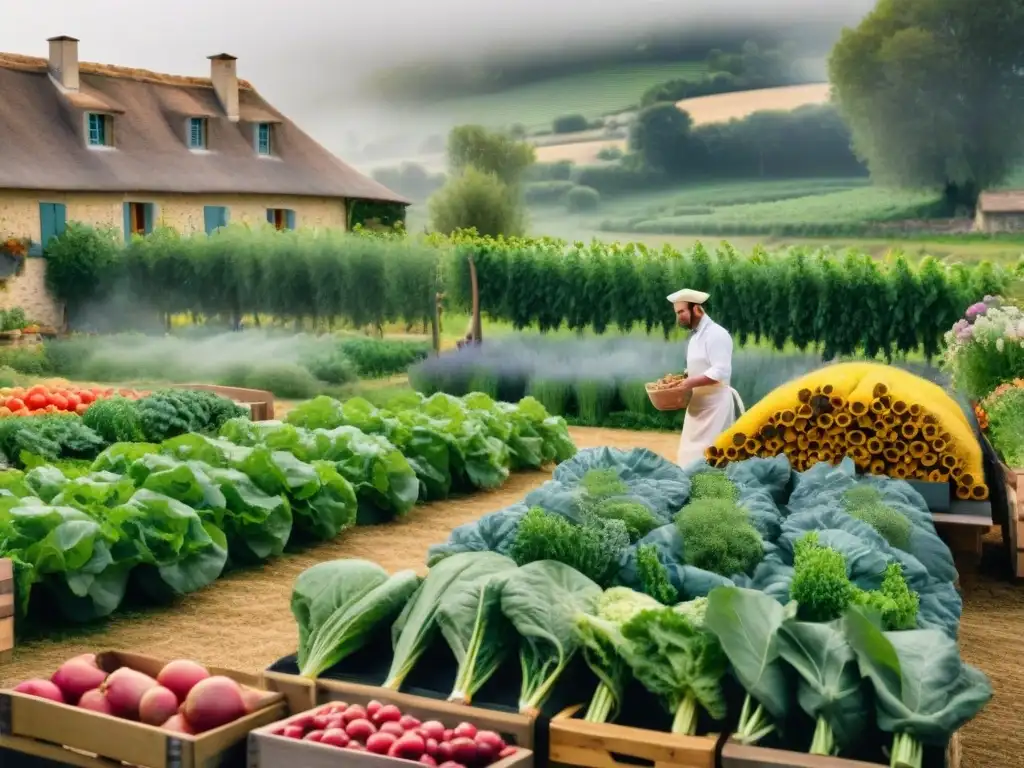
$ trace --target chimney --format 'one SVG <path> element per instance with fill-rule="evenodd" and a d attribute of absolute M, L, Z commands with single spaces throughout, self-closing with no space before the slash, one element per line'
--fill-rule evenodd
<path fill-rule="evenodd" d="M 239 92 L 236 68 L 236 57 L 226 53 L 222 53 L 208 57 L 211 63 L 211 80 L 216 94 L 229 120 L 234 121 L 239 121 Z"/>
<path fill-rule="evenodd" d="M 48 70 L 51 77 L 65 89 L 71 91 L 79 91 L 79 74 L 78 39 L 67 36 L 56 36 L 48 39 L 49 47 L 49 53 Z"/>

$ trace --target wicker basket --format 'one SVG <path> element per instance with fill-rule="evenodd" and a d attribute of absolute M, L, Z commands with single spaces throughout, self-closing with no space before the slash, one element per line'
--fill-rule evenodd
<path fill-rule="evenodd" d="M 645 385 L 646 391 L 652 405 L 659 411 L 673 411 L 684 410 L 688 406 L 693 390 L 680 388 L 666 389 L 655 389 L 656 381 Z"/>

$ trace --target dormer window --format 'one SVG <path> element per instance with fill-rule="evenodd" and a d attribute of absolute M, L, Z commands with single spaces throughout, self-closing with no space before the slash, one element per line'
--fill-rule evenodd
<path fill-rule="evenodd" d="M 256 149 L 259 156 L 270 156 L 272 153 L 271 138 L 271 125 L 268 123 L 258 123 L 256 126 Z"/>
<path fill-rule="evenodd" d="M 88 113 L 86 118 L 87 138 L 89 146 L 112 146 L 113 142 L 113 118 L 109 115 L 98 113 Z"/>
<path fill-rule="evenodd" d="M 190 149 L 207 149 L 207 121 L 205 118 L 193 117 L 188 120 L 188 145 Z"/>

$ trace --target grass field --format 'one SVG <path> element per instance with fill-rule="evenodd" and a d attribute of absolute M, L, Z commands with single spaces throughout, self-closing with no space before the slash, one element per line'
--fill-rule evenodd
<path fill-rule="evenodd" d="M 654 65 L 629 65 L 552 79 L 495 93 L 440 101 L 433 105 L 430 111 L 443 114 L 456 122 L 478 122 L 495 126 L 519 123 L 527 127 L 548 126 L 558 116 L 576 113 L 592 118 L 628 110 L 636 106 L 644 90 L 655 84 L 677 78 L 698 77 L 706 71 L 703 62 L 677 62 Z"/>
<path fill-rule="evenodd" d="M 830 86 L 826 82 L 711 95 L 678 101 L 677 106 L 690 114 L 695 125 L 741 119 L 761 110 L 790 110 L 810 104 L 821 104 L 828 100 Z M 626 139 L 594 139 L 586 142 L 579 139 L 587 134 L 568 134 L 560 145 L 545 141 L 545 146 L 537 148 L 537 160 L 544 162 L 570 160 L 579 164 L 591 163 L 597 161 L 597 155 L 603 148 L 612 147 L 625 151 L 627 144 Z"/>

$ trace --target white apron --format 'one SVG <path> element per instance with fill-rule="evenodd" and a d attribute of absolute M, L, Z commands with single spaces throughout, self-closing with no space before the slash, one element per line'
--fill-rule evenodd
<path fill-rule="evenodd" d="M 741 415 L 745 409 L 739 394 L 727 384 L 720 383 L 715 385 L 694 388 L 686 412 L 677 455 L 677 463 L 681 468 L 704 456 L 705 450 L 727 429 L 735 422 L 737 412 Z M 707 358 L 705 345 L 690 342 L 687 351 L 687 377 L 696 377 L 704 375 L 711 365 Z"/>

